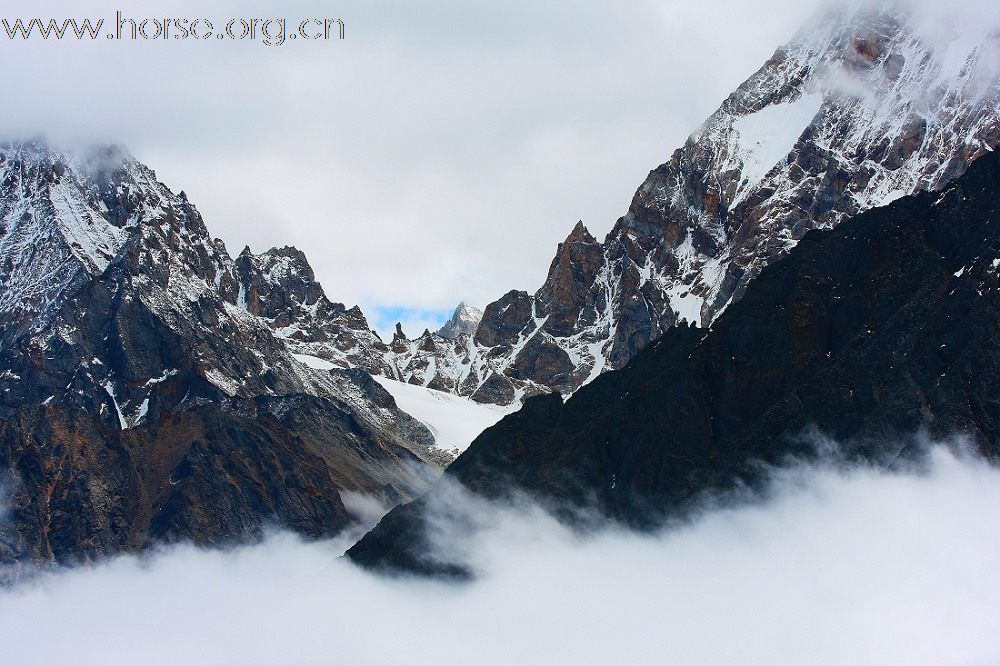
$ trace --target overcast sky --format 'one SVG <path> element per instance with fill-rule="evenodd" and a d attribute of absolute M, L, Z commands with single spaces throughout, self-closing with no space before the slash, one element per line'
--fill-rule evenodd
<path fill-rule="evenodd" d="M 280 47 L 232 41 L 74 42 L 0 42 L 0 73 L 8 95 L 0 111 L 0 125 L 8 136 L 43 133 L 58 139 L 122 141 L 174 190 L 184 189 L 234 255 L 247 243 L 256 251 L 290 243 L 304 249 L 331 299 L 360 304 L 382 331 L 400 313 L 412 334 L 463 299 L 481 306 L 512 288 L 534 291 L 543 279 L 556 246 L 580 218 L 600 237 L 626 209 L 635 189 L 718 105 L 814 12 L 820 0 L 572 1 L 386 0 L 299 1 L 141 2 L 117 3 L 128 17 L 206 18 L 217 24 L 243 17 L 342 18 L 347 26 L 345 41 L 287 42 Z M 6 1 L 3 18 L 87 16 L 113 23 L 116 3 Z"/>

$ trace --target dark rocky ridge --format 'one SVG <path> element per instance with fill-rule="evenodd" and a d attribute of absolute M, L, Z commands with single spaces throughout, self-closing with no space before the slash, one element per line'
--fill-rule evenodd
<path fill-rule="evenodd" d="M 933 436 L 968 435 L 989 460 L 1000 456 L 1000 154 L 983 157 L 941 193 L 922 193 L 862 214 L 830 231 L 810 231 L 787 257 L 770 265 L 708 331 L 688 326 L 674 327 L 621 370 L 603 375 L 564 402 L 556 395 L 536 397 L 482 435 L 447 470 L 444 478 L 489 499 L 521 489 L 562 507 L 594 508 L 614 520 L 646 529 L 683 514 L 706 493 L 761 482 L 761 463 L 779 464 L 790 455 L 808 457 L 815 451 L 808 434 L 815 431 L 841 442 L 846 456 L 883 461 L 920 456 L 911 436 L 923 429 Z M 422 499 L 396 509 L 348 552 L 351 559 L 370 568 L 453 575 L 467 573 L 460 562 L 429 558 L 425 536 L 426 506 L 445 490 L 438 487 Z"/>

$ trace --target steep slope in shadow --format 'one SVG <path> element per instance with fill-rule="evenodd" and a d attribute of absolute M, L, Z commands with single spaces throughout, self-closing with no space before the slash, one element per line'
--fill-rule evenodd
<path fill-rule="evenodd" d="M 592 507 L 612 518 L 643 529 L 684 513 L 706 492 L 759 482 L 762 463 L 779 463 L 791 455 L 809 456 L 814 448 L 807 433 L 816 430 L 843 443 L 846 455 L 887 461 L 919 454 L 900 445 L 921 428 L 933 435 L 965 433 L 987 457 L 996 457 L 1000 431 L 1000 155 L 986 155 L 942 192 L 918 194 L 860 215 L 833 230 L 809 232 L 789 256 L 768 267 L 708 332 L 688 327 L 673 328 L 620 371 L 605 374 L 564 403 L 556 395 L 529 399 L 523 409 L 482 434 L 447 471 L 444 482 L 419 501 L 395 509 L 347 555 L 368 568 L 462 575 L 462 563 L 440 553 L 427 555 L 428 506 L 445 494 L 451 481 L 490 499 L 521 489 L 566 509 Z M 433 520 L 461 519 L 445 510 Z"/>

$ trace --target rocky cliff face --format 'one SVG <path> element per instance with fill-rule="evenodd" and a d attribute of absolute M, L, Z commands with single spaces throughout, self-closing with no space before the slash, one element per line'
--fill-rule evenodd
<path fill-rule="evenodd" d="M 557 250 L 544 285 L 533 294 L 513 291 L 487 307 L 476 333 L 460 349 L 462 371 L 437 384 L 455 386 L 460 394 L 503 403 L 550 390 L 568 395 L 606 370 L 623 367 L 638 351 L 682 321 L 706 327 L 736 299 L 763 267 L 784 255 L 812 228 L 831 228 L 850 216 L 917 191 L 937 189 L 964 171 L 974 159 L 1000 145 L 1000 34 L 983 29 L 980 34 L 955 34 L 951 40 L 932 36 L 906 10 L 883 5 L 834 11 L 808 27 L 741 85 L 669 161 L 652 171 L 639 188 L 628 211 L 601 243 L 579 223 Z M 408 378 L 425 383 L 455 367 L 452 346 L 443 350 L 448 362 L 417 367 Z"/>
<path fill-rule="evenodd" d="M 709 330 L 677 325 L 639 353 L 626 368 L 600 377 L 564 402 L 558 395 L 538 396 L 480 436 L 447 470 L 445 478 L 479 495 L 493 499 L 518 490 L 537 496 L 572 520 L 583 507 L 642 529 L 685 514 L 706 492 L 756 486 L 763 475 L 761 463 L 780 464 L 791 455 L 807 459 L 816 453 L 814 433 L 836 439 L 848 460 L 862 458 L 889 465 L 922 456 L 913 436 L 923 430 L 935 438 L 966 434 L 984 455 L 996 462 L 1000 449 L 1000 154 L 985 156 L 941 192 L 918 194 L 857 216 L 832 230 L 812 230 L 783 258 L 766 267 Z M 348 552 L 353 560 L 369 567 L 452 575 L 469 574 L 454 553 L 430 549 L 425 536 L 429 517 L 436 530 L 450 521 L 470 529 L 461 507 L 448 502 L 452 483 L 442 483 L 427 496 L 395 510 Z"/>
<path fill-rule="evenodd" d="M 316 370 L 296 360 L 288 340 L 306 345 L 324 335 L 336 341 L 337 314 L 349 320 L 351 313 L 328 302 L 295 252 L 278 251 L 233 262 L 220 240 L 211 239 L 196 207 L 155 180 L 155 174 L 120 149 L 106 148 L 84 156 L 67 155 L 38 142 L 0 146 L 0 408 L 0 468 L 9 506 L 0 529 L 0 559 L 68 560 L 142 548 L 154 542 L 189 538 L 204 544 L 249 537 L 274 521 L 313 537 L 333 534 L 355 523 L 341 500 L 341 491 L 364 493 L 390 505 L 420 492 L 438 469 L 429 448 L 434 438 L 423 425 L 397 409 L 391 396 L 361 370 Z M 301 338 L 279 335 L 313 312 L 332 315 Z"/>

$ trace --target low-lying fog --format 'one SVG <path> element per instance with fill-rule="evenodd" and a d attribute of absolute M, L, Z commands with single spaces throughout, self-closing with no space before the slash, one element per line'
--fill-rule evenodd
<path fill-rule="evenodd" d="M 337 558 L 343 543 L 307 543 L 279 533 L 260 544 L 222 553 L 181 546 L 148 558 L 121 557 L 101 565 L 40 575 L 0 593 L 0 651 L 6 664 L 242 664 L 457 664 L 997 664 L 1000 655 L 1000 471 L 971 457 L 937 446 L 924 469 L 893 473 L 828 465 L 801 465 L 776 473 L 768 500 L 706 510 L 689 524 L 649 537 L 612 530 L 583 538 L 559 526 L 540 509 L 524 506 L 491 508 L 491 529 L 464 545 L 481 578 L 467 585 L 375 577 Z"/>

